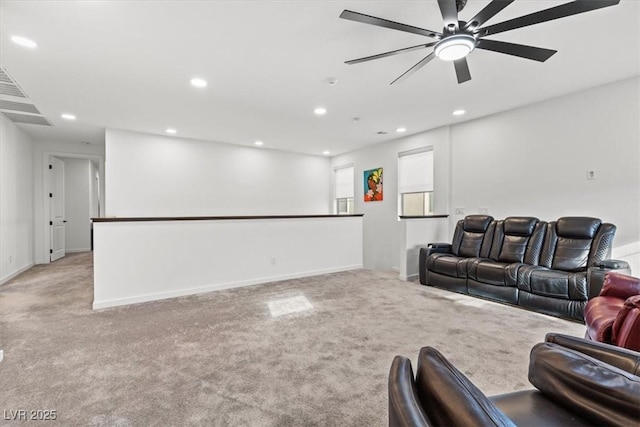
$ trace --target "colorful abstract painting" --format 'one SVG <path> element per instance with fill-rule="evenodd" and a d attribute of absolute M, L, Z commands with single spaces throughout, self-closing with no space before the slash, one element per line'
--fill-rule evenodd
<path fill-rule="evenodd" d="M 364 172 L 364 202 L 379 201 L 383 200 L 383 168 L 377 168 L 365 171 Z"/>

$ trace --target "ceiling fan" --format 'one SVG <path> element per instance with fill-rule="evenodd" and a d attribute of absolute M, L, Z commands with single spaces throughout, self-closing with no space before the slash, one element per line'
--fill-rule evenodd
<path fill-rule="evenodd" d="M 466 58 L 474 49 L 482 49 L 543 62 L 558 51 L 553 50 L 489 39 L 485 37 L 507 31 L 619 4 L 620 0 L 578 0 L 484 27 L 485 23 L 515 0 L 493 0 L 477 14 L 468 21 L 460 21 L 457 14 L 466 6 L 467 0 L 437 0 L 444 22 L 444 29 L 439 32 L 400 23 L 348 10 L 342 11 L 340 18 L 420 35 L 432 38 L 436 41 L 400 49 L 344 62 L 350 65 L 434 46 L 434 50 L 428 55 L 404 73 L 394 80 L 391 84 L 401 82 L 417 71 L 436 57 L 446 61 L 453 61 L 459 85 L 472 79 Z"/>

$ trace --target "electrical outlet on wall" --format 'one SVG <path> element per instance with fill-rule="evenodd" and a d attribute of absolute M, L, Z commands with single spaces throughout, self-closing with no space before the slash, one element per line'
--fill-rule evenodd
<path fill-rule="evenodd" d="M 596 174 L 595 170 L 588 170 L 587 173 L 587 179 L 590 180 L 594 180 L 596 178 Z"/>
<path fill-rule="evenodd" d="M 13 261 L 13 258 L 11 254 L 9 257 L 9 263 L 10 265 Z"/>
<path fill-rule="evenodd" d="M 463 215 L 465 214 L 464 209 L 465 208 L 455 208 L 455 214 L 458 215 Z"/>
<path fill-rule="evenodd" d="M 277 257 L 273 256 L 271 258 L 271 265 L 276 265 L 276 258 Z"/>

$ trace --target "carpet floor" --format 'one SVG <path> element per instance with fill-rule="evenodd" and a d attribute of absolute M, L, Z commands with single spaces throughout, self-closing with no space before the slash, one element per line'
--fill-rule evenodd
<path fill-rule="evenodd" d="M 36 266 L 0 287 L 0 348 L 5 354 L 0 366 L 1 425 L 21 425 L 23 421 L 11 421 L 11 411 L 55 410 L 57 420 L 46 425 L 83 426 L 171 426 L 194 425 L 233 426 L 381 426 L 387 425 L 387 374 L 394 355 L 405 354 L 415 363 L 420 347 L 435 346 L 488 395 L 531 388 L 527 380 L 528 353 L 550 331 L 583 336 L 583 325 L 400 280 L 394 275 L 365 269 L 253 286 L 98 311 L 92 311 L 92 254 L 72 254 L 49 265 Z"/>

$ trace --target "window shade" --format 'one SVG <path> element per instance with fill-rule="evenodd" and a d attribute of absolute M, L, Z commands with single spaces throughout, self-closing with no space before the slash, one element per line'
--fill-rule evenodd
<path fill-rule="evenodd" d="M 399 192 L 402 193 L 428 192 L 433 191 L 433 151 L 423 151 L 413 154 L 401 155 L 398 160 L 399 176 Z"/>
<path fill-rule="evenodd" d="M 335 180 L 336 198 L 347 198 L 354 197 L 354 167 L 348 167 L 335 170 Z"/>

